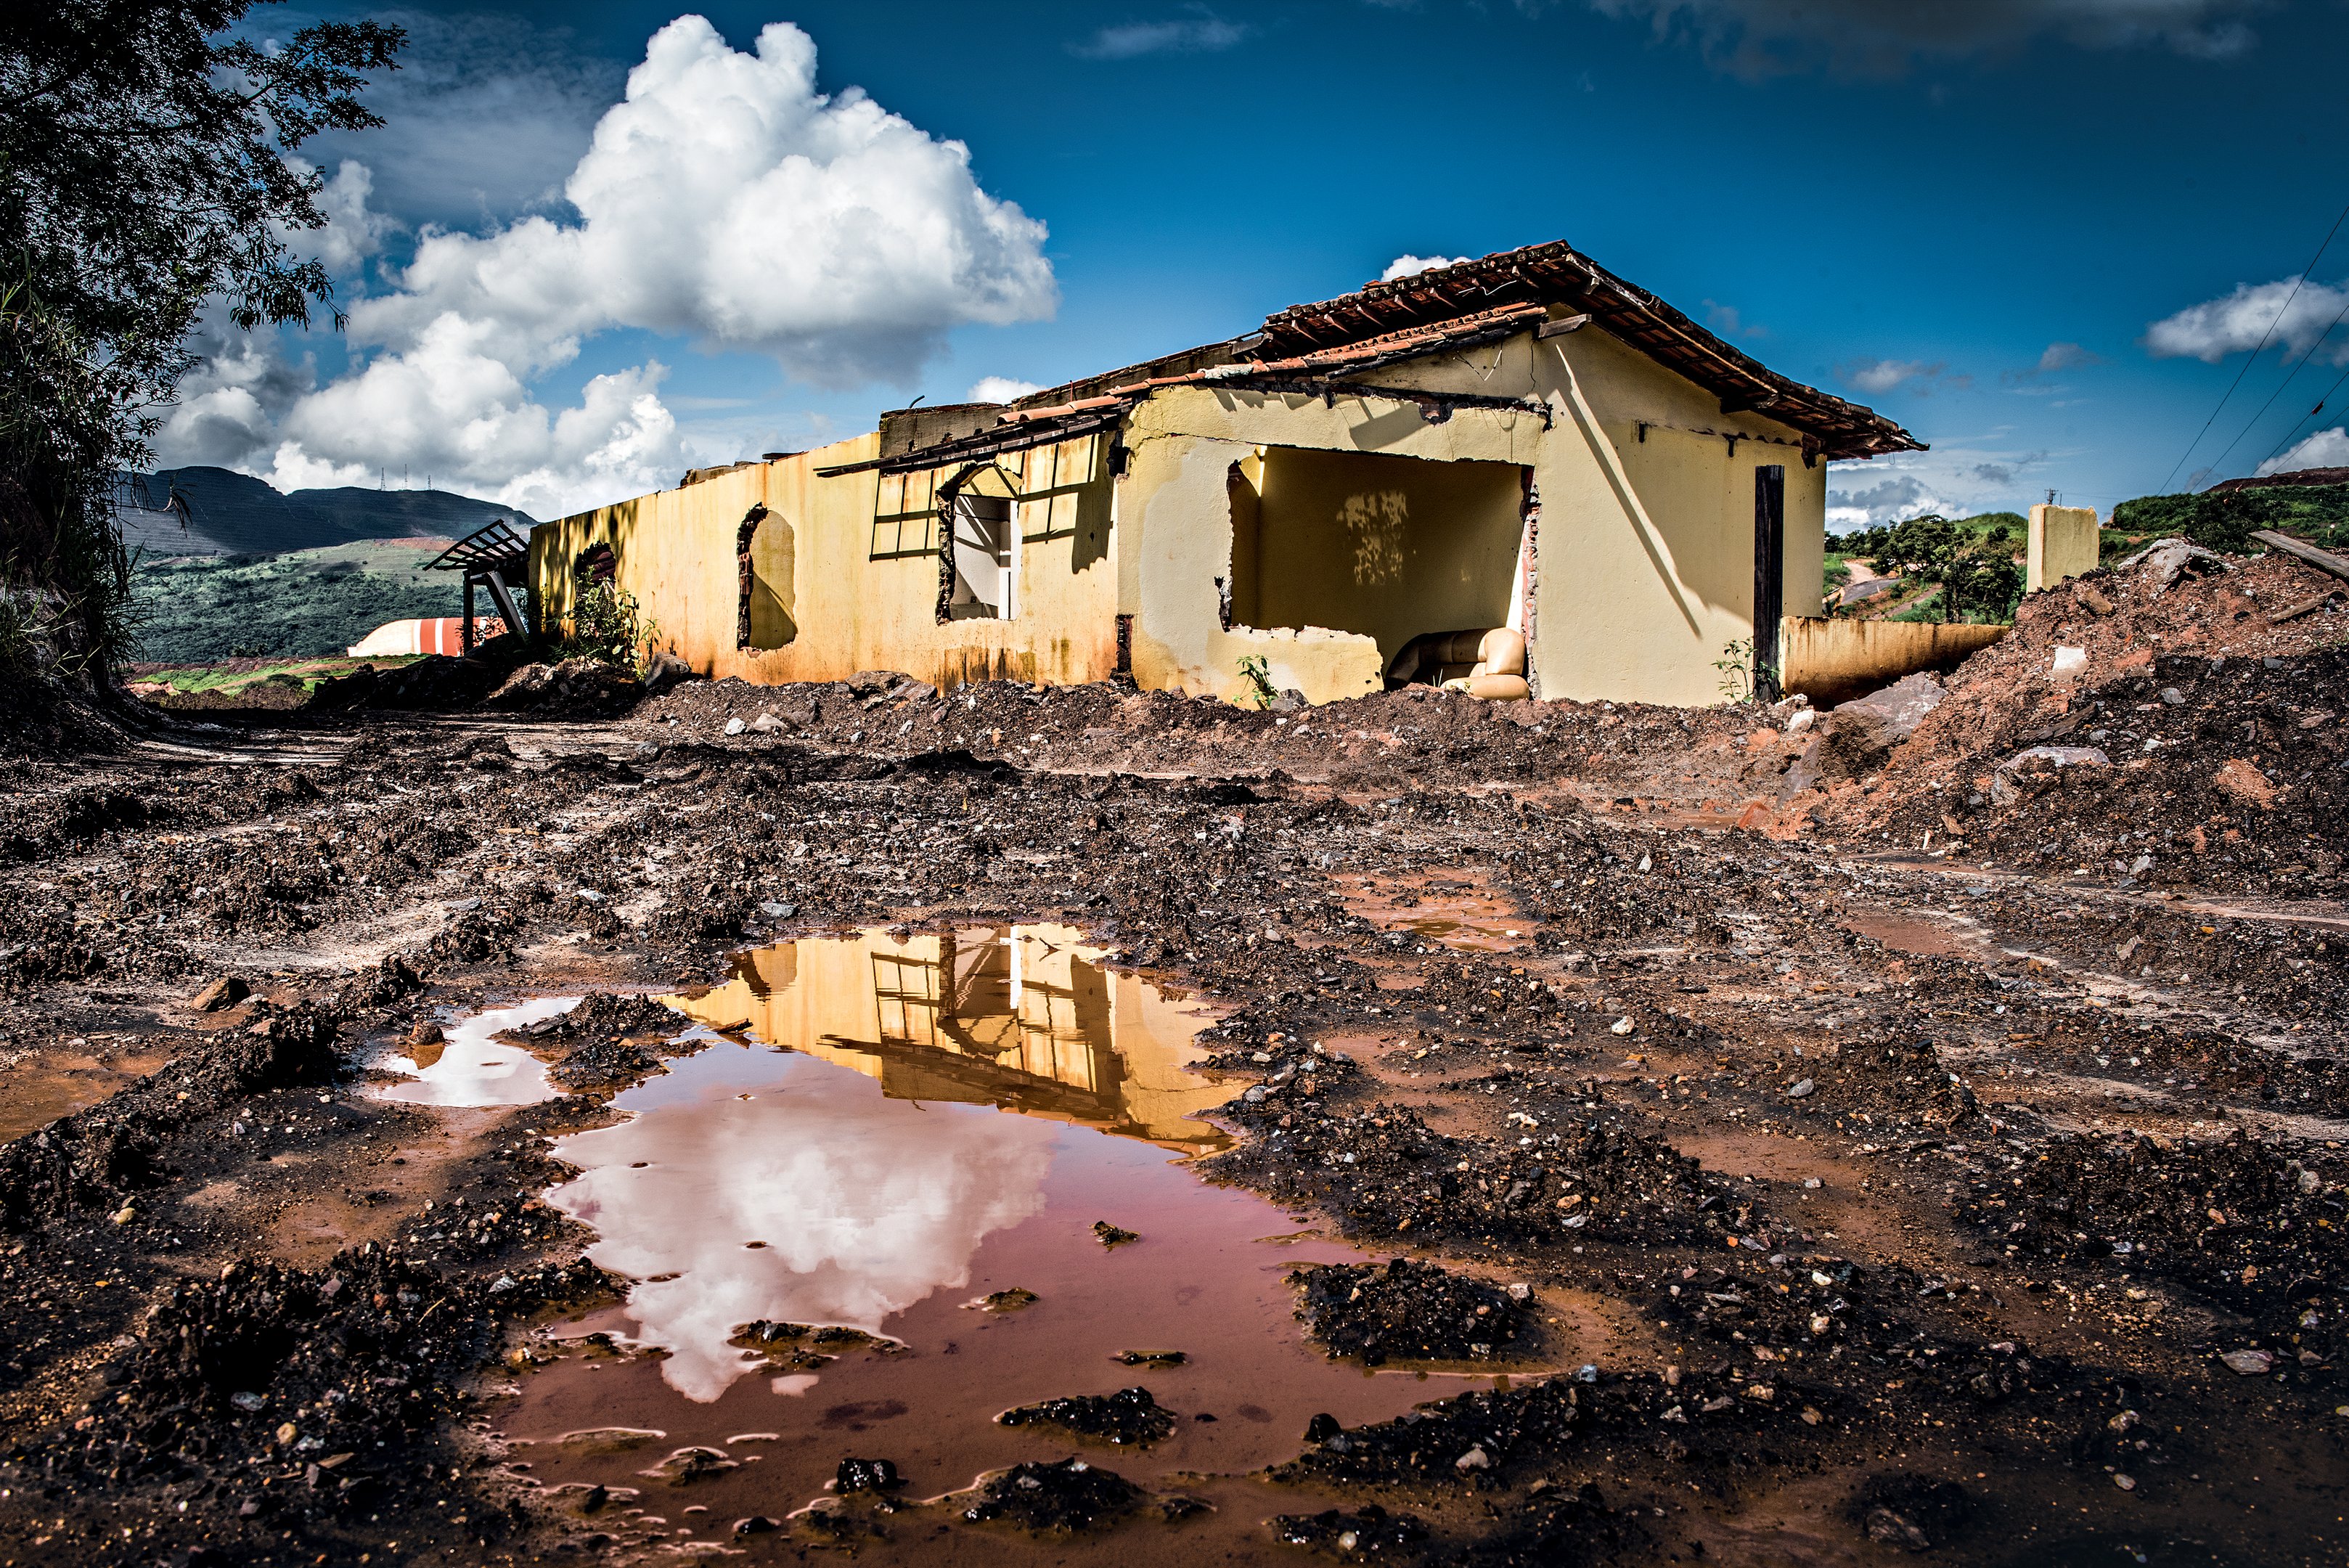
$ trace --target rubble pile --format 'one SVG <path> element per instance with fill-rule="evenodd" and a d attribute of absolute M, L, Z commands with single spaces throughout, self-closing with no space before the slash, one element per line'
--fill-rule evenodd
<path fill-rule="evenodd" d="M 1392 1359 L 1442 1360 L 1487 1359 L 1522 1355 L 1528 1349 L 1536 1321 L 1524 1289 L 1513 1293 L 1434 1265 L 1399 1256 L 1382 1265 L 1318 1265 L 1291 1272 L 1288 1280 L 1299 1289 L 1298 1315 L 1309 1334 L 1334 1357 L 1351 1356 L 1375 1366 Z"/>
<path fill-rule="evenodd" d="M 1969 659 L 1909 737 L 1884 757 L 1871 793 L 1851 784 L 1832 808 L 1831 820 L 1913 848 L 1935 841 L 1968 858 L 2067 872 L 2081 867 L 2133 883 L 2163 887 L 2210 885 L 2300 896 L 2337 893 L 2342 885 L 2349 742 L 2342 723 L 2344 614 L 2328 609 L 2275 626 L 2268 613 L 2330 580 L 2277 555 L 2161 587 L 2156 563 L 2096 574 L 2027 597 L 2012 637 Z"/>
<path fill-rule="evenodd" d="M 656 1073 L 664 1058 L 690 1053 L 693 1044 L 676 1039 L 687 1023 L 676 1012 L 647 995 L 595 992 L 570 1010 L 515 1033 L 541 1055 L 561 1053 L 548 1066 L 554 1082 L 570 1090 L 626 1088 Z"/>

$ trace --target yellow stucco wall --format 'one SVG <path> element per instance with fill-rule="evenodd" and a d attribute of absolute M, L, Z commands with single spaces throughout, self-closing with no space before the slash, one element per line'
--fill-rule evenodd
<path fill-rule="evenodd" d="M 2075 508 L 2040 504 L 2032 506 L 2027 527 L 2025 589 L 2034 591 L 2094 570 L 2098 564 L 2100 539 L 2098 515 L 2093 508 Z"/>
<path fill-rule="evenodd" d="M 836 679 L 869 668 L 900 669 L 943 685 L 993 674 L 1072 682 L 1112 672 L 1118 615 L 1133 617 L 1133 666 L 1139 684 L 1239 699 L 1249 691 L 1237 661 L 1262 656 L 1276 685 L 1321 701 L 1378 690 L 1389 648 L 1414 633 L 1505 620 L 1516 535 L 1510 493 L 1530 468 L 1541 509 L 1531 669 L 1540 695 L 1699 705 L 1720 701 L 1723 649 L 1752 634 L 1754 471 L 1768 462 L 1785 470 L 1785 607 L 1808 606 L 1823 555 L 1826 463 L 1804 464 L 1795 432 L 1754 412 L 1723 415 L 1715 398 L 1593 327 L 1407 362 L 1362 378 L 1372 383 L 1541 400 L 1552 412 L 1462 409 L 1437 421 L 1406 400 L 1260 393 L 1210 384 L 1165 389 L 1140 404 L 1126 423 L 1126 473 L 1110 478 L 1106 435 L 1011 455 L 973 483 L 983 493 L 1022 496 L 1017 614 L 1011 619 L 936 622 L 936 488 L 954 472 L 818 479 L 814 471 L 874 456 L 877 434 L 543 525 L 533 534 L 533 580 L 558 618 L 569 607 L 569 563 L 599 540 L 618 550 L 620 580 L 659 623 L 659 641 L 707 674 L 767 681 Z M 1279 551 L 1282 472 L 1297 476 L 1299 517 L 1328 515 L 1333 572 L 1350 570 L 1346 552 L 1378 540 L 1344 527 L 1348 500 L 1399 489 L 1433 512 L 1455 504 L 1472 522 L 1446 543 L 1395 537 L 1423 584 L 1485 558 L 1494 578 L 1394 598 L 1356 631 L 1251 628 L 1299 606 L 1236 604 L 1234 629 L 1223 630 L 1218 580 L 1234 574 L 1233 463 L 1267 496 L 1257 552 Z M 774 601 L 753 628 L 789 623 L 793 639 L 777 649 L 736 649 L 736 529 L 754 502 L 771 509 L 753 541 L 754 567 Z M 1350 454 L 1479 466 L 1397 485 L 1394 464 L 1347 465 Z"/>
<path fill-rule="evenodd" d="M 783 943 L 742 954 L 730 983 L 667 1002 L 691 1019 L 726 1031 L 744 1026 L 760 1041 L 812 1054 L 874 1077 L 891 1096 L 988 1104 L 1044 1116 L 1118 1129 L 1192 1152 L 1222 1144 L 1224 1137 L 1195 1116 L 1228 1099 L 1231 1090 L 1187 1069 L 1206 1055 L 1193 1038 L 1208 1016 L 1196 1006 L 1172 1000 L 1131 973 L 1105 969 L 1103 950 L 1084 945 L 1070 927 L 1032 925 L 894 938 L 881 932 Z"/>
<path fill-rule="evenodd" d="M 971 493 L 1018 497 L 1017 618 L 936 622 L 936 489 L 952 472 L 894 476 L 868 472 L 821 479 L 814 471 L 875 456 L 875 434 L 543 524 L 533 532 L 532 580 L 554 621 L 569 616 L 573 562 L 595 543 L 611 544 L 619 561 L 616 579 L 657 626 L 654 646 L 678 654 L 704 674 L 771 683 L 841 679 L 865 669 L 901 670 L 944 686 L 996 676 L 1075 683 L 1106 677 L 1115 666 L 1115 607 L 1106 438 L 1087 438 L 1009 456 L 968 482 Z M 791 639 L 775 648 L 738 649 L 737 530 L 754 504 L 769 509 L 753 537 L 753 643 L 786 630 Z"/>
<path fill-rule="evenodd" d="M 1805 466 L 1796 433 L 1757 414 L 1722 415 L 1716 398 L 1596 330 L 1586 329 L 1542 341 L 1526 333 L 1502 345 L 1395 366 L 1364 379 L 1374 383 L 1546 400 L 1554 411 L 1548 431 L 1537 412 L 1463 410 L 1433 423 L 1411 402 L 1267 394 L 1212 387 L 1174 389 L 1140 406 L 1128 427 L 1134 464 L 1121 495 L 1121 602 L 1135 614 L 1135 670 L 1141 683 L 1237 698 L 1247 689 L 1236 671 L 1241 656 L 1265 657 L 1276 684 L 1320 701 L 1377 689 L 1382 666 L 1372 639 L 1324 631 L 1220 630 L 1215 578 L 1227 573 L 1234 542 L 1226 482 L 1229 465 L 1264 446 L 1532 467 L 1541 513 L 1532 662 L 1540 695 L 1699 705 L 1722 701 L 1720 660 L 1730 643 L 1752 637 L 1754 471 L 1775 463 L 1785 471 L 1785 608 L 1806 606 L 1823 566 L 1826 462 Z"/>

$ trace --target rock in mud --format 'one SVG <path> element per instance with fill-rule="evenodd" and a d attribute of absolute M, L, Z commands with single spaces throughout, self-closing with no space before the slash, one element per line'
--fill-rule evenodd
<path fill-rule="evenodd" d="M 885 1459 L 843 1458 L 837 1469 L 833 1490 L 843 1494 L 866 1491 L 889 1492 L 900 1488 L 904 1484 L 895 1462 Z"/>
<path fill-rule="evenodd" d="M 1041 1534 L 1068 1534 L 1132 1513 L 1144 1498 L 1142 1490 L 1116 1474 L 1092 1467 L 1083 1460 L 1072 1459 L 1053 1463 L 1024 1463 L 981 1481 L 963 1517 L 975 1521 L 1003 1521 Z"/>
<path fill-rule="evenodd" d="M 211 1012 L 231 1007 L 245 999 L 251 992 L 245 981 L 236 976 L 225 976 L 214 981 L 197 994 L 189 1004 L 192 1010 L 201 1012 Z"/>
<path fill-rule="evenodd" d="M 1832 770 L 1855 777 L 1879 765 L 1942 701 L 1946 693 L 1940 680 L 1928 671 L 1907 677 L 1889 687 L 1843 703 L 1830 711 L 1821 727 L 1821 749 Z"/>
<path fill-rule="evenodd" d="M 1534 1323 L 1526 1303 L 1490 1282 L 1400 1256 L 1382 1265 L 1315 1265 L 1293 1271 L 1288 1280 L 1300 1290 L 1297 1312 L 1310 1336 L 1334 1357 L 1352 1356 L 1374 1366 L 1391 1359 L 1462 1360 L 1492 1358 L 1522 1348 L 1517 1342 Z"/>
<path fill-rule="evenodd" d="M 1147 1387 L 1133 1386 L 1108 1396 L 1078 1396 L 1057 1398 L 1004 1412 L 997 1418 L 1004 1426 L 1050 1425 L 1080 1436 L 1119 1445 L 1144 1446 L 1170 1436 L 1175 1426 L 1175 1415 L 1158 1405 Z"/>
<path fill-rule="evenodd" d="M 1845 1514 L 1869 1539 L 1909 1552 L 1922 1552 L 1950 1544 L 1963 1532 L 1973 1513 L 1972 1499 L 1961 1484 L 1930 1477 L 1904 1474 L 1879 1474 L 1869 1478 L 1856 1489 L 1846 1504 Z"/>
<path fill-rule="evenodd" d="M 1270 1522 L 1275 1538 L 1281 1542 L 1350 1560 L 1413 1554 L 1418 1543 L 1427 1539 L 1428 1532 L 1423 1520 L 1410 1513 L 1390 1514 L 1377 1504 L 1368 1504 L 1356 1512 L 1331 1509 L 1314 1515 L 1278 1515 Z"/>
<path fill-rule="evenodd" d="M 1138 1233 L 1114 1225 L 1105 1220 L 1097 1220 L 1092 1227 L 1093 1233 L 1105 1248 L 1114 1248 L 1120 1245 L 1139 1241 L 1140 1237 Z"/>

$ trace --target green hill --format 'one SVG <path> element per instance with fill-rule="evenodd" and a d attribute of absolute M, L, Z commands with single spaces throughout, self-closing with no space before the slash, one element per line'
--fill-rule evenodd
<path fill-rule="evenodd" d="M 133 573 L 133 604 L 140 620 L 141 659 L 158 662 L 185 662 L 236 657 L 316 657 L 337 655 L 387 620 L 461 615 L 461 584 L 457 575 L 423 569 L 445 542 L 403 539 L 349 543 L 267 556 L 211 556 L 141 561 Z"/>

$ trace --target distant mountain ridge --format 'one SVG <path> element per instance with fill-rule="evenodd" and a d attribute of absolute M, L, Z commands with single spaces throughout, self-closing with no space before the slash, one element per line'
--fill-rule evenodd
<path fill-rule="evenodd" d="M 263 480 L 230 470 L 205 465 L 119 476 L 125 541 L 150 556 L 212 555 L 272 555 L 371 539 L 429 536 L 456 538 L 502 518 L 526 534 L 536 520 L 519 511 L 471 497 L 434 490 L 382 490 L 354 486 L 281 493 Z M 174 492 L 187 503 L 186 523 L 167 507 Z"/>

